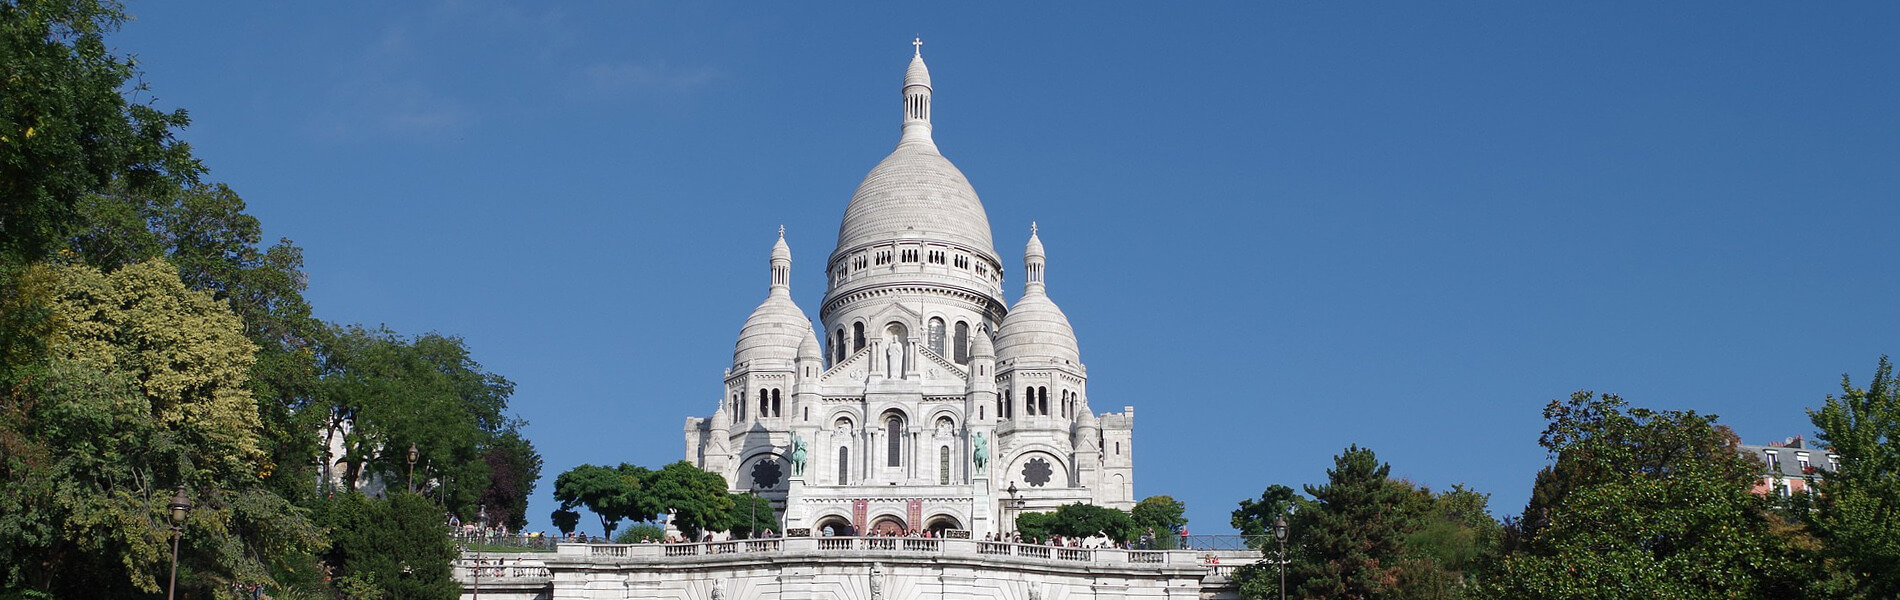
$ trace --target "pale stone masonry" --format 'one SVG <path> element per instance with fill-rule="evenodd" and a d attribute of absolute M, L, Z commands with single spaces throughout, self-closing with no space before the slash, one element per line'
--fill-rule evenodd
<path fill-rule="evenodd" d="M 1229 576 L 1240 565 L 1261 559 L 1256 551 L 1135 550 L 1052 546 L 986 541 L 990 534 L 1008 534 L 1016 515 L 1081 502 L 1125 509 L 1133 507 L 1133 408 L 1100 415 L 1092 411 L 1084 364 L 1070 322 L 1050 296 L 1044 277 L 1048 257 L 1033 223 L 1025 246 L 1022 294 L 1012 306 L 1004 299 L 1005 267 L 993 248 L 986 212 L 968 180 L 939 151 L 931 135 L 931 78 L 918 50 L 905 73 L 902 134 L 895 150 L 868 174 L 847 205 L 835 248 L 826 264 L 827 286 L 816 327 L 789 294 L 792 253 L 782 230 L 770 253 L 768 295 L 743 324 L 711 418 L 687 418 L 683 436 L 686 460 L 725 477 L 732 492 L 755 490 L 778 506 L 781 538 L 676 544 L 561 544 L 556 553 L 464 554 L 455 569 L 466 599 L 843 600 L 1018 600 L 1123 599 L 1224 600 L 1237 597 Z M 931 536 L 865 537 L 853 534 L 925 530 Z"/>
<path fill-rule="evenodd" d="M 770 253 L 768 296 L 743 324 L 712 417 L 687 419 L 684 430 L 686 459 L 725 477 L 733 491 L 755 490 L 778 505 L 783 529 L 843 535 L 872 531 L 965 530 L 977 537 L 1010 531 L 1013 515 L 1080 502 L 1125 509 L 1133 507 L 1133 408 L 1097 416 L 1088 393 L 1087 374 L 1071 324 L 1049 295 L 1044 276 L 1048 256 L 1032 223 L 1023 258 L 1023 293 L 1012 306 L 1004 300 L 1005 266 L 994 250 L 985 209 L 967 178 L 940 153 L 931 134 L 931 76 L 919 52 L 911 60 L 902 86 L 903 118 L 898 146 L 866 176 L 848 203 L 826 270 L 828 283 L 816 329 L 789 293 L 792 253 L 782 230 Z M 804 445 L 802 469 L 794 462 L 795 443 Z"/>

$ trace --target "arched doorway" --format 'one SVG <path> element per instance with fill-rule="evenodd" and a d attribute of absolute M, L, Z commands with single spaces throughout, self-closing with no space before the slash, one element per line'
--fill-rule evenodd
<path fill-rule="evenodd" d="M 936 537 L 941 537 L 946 530 L 954 530 L 963 529 L 958 519 L 950 515 L 944 514 L 930 517 L 926 521 L 925 529 L 930 532 Z"/>
<path fill-rule="evenodd" d="M 856 535 L 849 520 L 843 517 L 835 515 L 821 518 L 813 529 L 813 535 L 824 537 L 849 536 Z"/>
<path fill-rule="evenodd" d="M 906 534 L 908 530 L 902 519 L 895 516 L 883 516 L 873 521 L 869 529 L 872 535 L 889 536 L 901 536 Z"/>

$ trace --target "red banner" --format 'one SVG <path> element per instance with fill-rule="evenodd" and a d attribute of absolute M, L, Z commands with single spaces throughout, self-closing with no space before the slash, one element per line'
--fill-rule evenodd
<path fill-rule="evenodd" d="M 853 524 L 854 534 L 859 535 L 865 535 L 867 531 L 868 505 L 868 500 L 859 499 L 853 501 Z"/>
<path fill-rule="evenodd" d="M 909 527 L 914 530 L 922 530 L 924 526 L 922 522 L 922 501 L 918 499 L 913 499 L 908 501 L 908 509 L 907 511 Z"/>

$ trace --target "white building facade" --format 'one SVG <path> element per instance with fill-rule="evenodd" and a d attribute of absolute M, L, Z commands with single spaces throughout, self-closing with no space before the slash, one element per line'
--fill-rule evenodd
<path fill-rule="evenodd" d="M 826 270 L 828 283 L 815 326 L 790 295 L 791 252 L 782 232 L 771 252 L 769 294 L 741 327 L 723 394 L 710 418 L 688 418 L 684 430 L 686 460 L 725 477 L 733 491 L 754 490 L 780 507 L 784 531 L 839 535 L 916 530 L 967 532 L 974 536 L 1010 531 L 1015 513 L 1047 511 L 1076 501 L 1129 510 L 1133 505 L 1132 406 L 1117 413 L 1093 413 L 1076 336 L 1043 283 L 1046 255 L 1032 223 L 1023 258 L 1023 292 L 1012 306 L 1004 300 L 1005 266 L 994 249 L 987 214 L 971 183 L 939 151 L 931 134 L 931 79 L 919 49 L 904 75 L 902 134 L 895 150 L 869 172 L 849 201 Z"/>

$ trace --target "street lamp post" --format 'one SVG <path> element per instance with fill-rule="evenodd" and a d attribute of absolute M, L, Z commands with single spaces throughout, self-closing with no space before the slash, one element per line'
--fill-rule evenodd
<path fill-rule="evenodd" d="M 418 459 L 419 451 L 417 446 L 413 441 L 407 452 L 408 476 L 408 491 L 414 494 L 415 490 L 413 480 L 414 467 Z"/>
<path fill-rule="evenodd" d="M 1287 558 L 1285 545 L 1288 533 L 1288 526 L 1284 514 L 1276 517 L 1273 526 L 1273 536 L 1278 544 L 1278 557 L 1280 580 L 1280 592 L 1281 600 L 1286 600 L 1286 570 Z"/>
<path fill-rule="evenodd" d="M 1009 517 L 1011 533 L 1017 531 L 1016 524 L 1016 519 L 1027 502 L 1018 497 L 1020 491 L 1013 479 L 1005 491 L 1010 495 L 1011 499 L 1006 512 Z"/>
<path fill-rule="evenodd" d="M 177 489 L 176 494 L 168 506 L 171 518 L 173 543 L 167 594 L 167 599 L 171 600 L 175 597 L 176 569 L 180 541 L 185 520 L 192 507 L 191 501 L 185 492 L 185 487 L 181 485 Z"/>
<path fill-rule="evenodd" d="M 747 490 L 750 497 L 749 508 L 750 506 L 751 519 L 748 523 L 747 527 L 749 540 L 759 538 L 756 526 L 757 522 L 756 513 L 758 494 L 757 488 Z"/>

